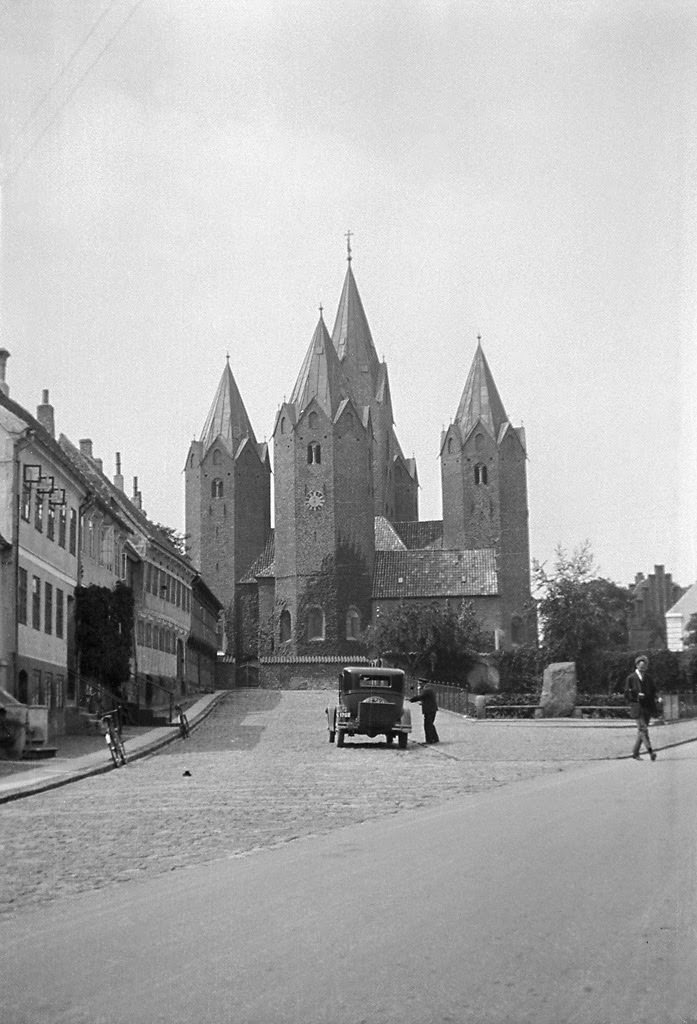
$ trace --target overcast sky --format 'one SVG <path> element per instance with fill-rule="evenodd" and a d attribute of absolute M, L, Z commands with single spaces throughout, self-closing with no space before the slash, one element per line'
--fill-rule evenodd
<path fill-rule="evenodd" d="M 183 530 L 183 468 L 190 440 L 200 434 L 229 352 L 232 369 L 259 440 L 269 439 L 278 405 L 290 394 L 322 306 L 331 331 L 346 267 L 345 231 L 352 229 L 353 268 L 379 356 L 388 362 L 397 433 L 405 455 L 418 459 L 421 519 L 442 517 L 438 453 L 441 430 L 455 414 L 479 335 L 510 420 L 527 429 L 531 556 L 551 564 L 558 543 L 569 551 L 588 539 L 601 574 L 624 584 L 661 562 L 683 586 L 697 580 L 695 254 L 697 11 L 692 0 L 560 0 L 556 3 L 485 0 L 340 3 L 191 0 L 0 0 L 0 145 L 4 154 L 2 343 L 12 352 L 7 372 L 11 396 L 33 412 L 47 387 L 58 427 L 74 441 L 90 436 L 110 476 L 119 450 L 129 490 L 136 475 L 149 517 Z"/>

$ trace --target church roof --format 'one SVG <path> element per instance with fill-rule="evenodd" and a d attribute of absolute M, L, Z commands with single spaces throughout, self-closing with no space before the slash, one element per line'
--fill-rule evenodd
<path fill-rule="evenodd" d="M 422 521 L 400 522 L 392 524 L 394 529 L 407 549 L 424 549 L 438 547 L 442 547 L 443 521 Z"/>
<path fill-rule="evenodd" d="M 260 578 L 275 578 L 275 531 L 271 528 L 267 542 L 263 551 L 247 570 L 238 582 L 242 583 L 254 583 Z"/>
<path fill-rule="evenodd" d="M 475 597 L 498 595 L 498 581 L 494 549 L 477 550 L 408 550 L 376 551 L 372 597 L 377 600 L 406 598 Z"/>
<path fill-rule="evenodd" d="M 405 545 L 395 530 L 393 524 L 383 516 L 375 516 L 375 550 L 405 550 Z"/>
<path fill-rule="evenodd" d="M 338 358 L 321 314 L 291 396 L 290 403 L 296 406 L 299 415 L 305 409 L 312 399 L 316 400 L 329 418 L 332 420 L 341 402 L 351 392 L 341 368 Z"/>
<path fill-rule="evenodd" d="M 463 438 L 467 437 L 480 419 L 494 439 L 498 440 L 500 428 L 509 421 L 479 340 L 477 348 L 465 385 L 457 411 L 455 419 L 460 428 Z"/>
<path fill-rule="evenodd" d="M 248 437 L 257 446 L 256 438 L 231 370 L 228 359 L 225 367 L 214 399 L 203 428 L 200 438 L 204 454 L 219 435 L 232 455 L 235 454 L 241 441 Z"/>
<path fill-rule="evenodd" d="M 349 260 L 332 336 L 332 340 L 342 366 L 352 385 L 356 402 L 360 405 L 366 405 L 375 397 L 380 364 Z"/>

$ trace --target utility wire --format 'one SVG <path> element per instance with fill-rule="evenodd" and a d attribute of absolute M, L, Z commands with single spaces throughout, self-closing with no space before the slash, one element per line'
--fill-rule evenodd
<path fill-rule="evenodd" d="M 146 0 L 136 0 L 126 16 L 66 94 L 63 100 L 33 142 L 17 158 L 7 171 L 2 179 L 3 183 L 10 183 L 47 132 L 56 121 L 72 97 L 139 8 Z M 13 144 L 13 148 L 34 119 L 38 111 L 67 72 L 75 59 L 101 23 L 117 4 L 118 0 L 112 0 L 109 6 L 92 27 L 40 101 L 36 104 Z"/>

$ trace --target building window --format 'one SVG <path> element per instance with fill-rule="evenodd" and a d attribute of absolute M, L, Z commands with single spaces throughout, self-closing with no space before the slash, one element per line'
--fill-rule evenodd
<path fill-rule="evenodd" d="M 451 455 L 454 449 L 454 442 L 452 437 L 448 438 L 447 451 Z"/>
<path fill-rule="evenodd" d="M 59 513 L 58 538 L 58 543 L 61 548 L 65 549 L 66 543 L 66 531 L 67 519 L 65 506 L 61 506 Z"/>
<path fill-rule="evenodd" d="M 41 582 L 39 576 L 32 576 L 32 627 L 39 631 L 41 627 L 40 611 L 41 595 Z"/>
<path fill-rule="evenodd" d="M 281 420 L 280 426 L 280 430 L 281 434 L 285 434 L 286 425 L 286 421 L 284 417 Z"/>
<path fill-rule="evenodd" d="M 44 509 L 44 499 L 37 494 L 35 499 L 34 518 L 34 525 L 36 530 L 43 533 Z"/>
<path fill-rule="evenodd" d="M 45 702 L 49 708 L 55 708 L 55 698 L 53 684 L 53 674 L 49 672 L 45 672 Z"/>
<path fill-rule="evenodd" d="M 69 554 L 76 555 L 77 533 L 77 512 L 75 508 L 70 508 L 70 515 L 69 538 Z"/>
<path fill-rule="evenodd" d="M 283 643 L 291 639 L 291 617 L 290 612 L 285 608 L 281 613 L 280 619 L 279 636 L 279 641 Z"/>
<path fill-rule="evenodd" d="M 64 592 L 58 588 L 56 590 L 56 610 L 55 633 L 58 638 L 63 638 L 64 634 Z"/>
<path fill-rule="evenodd" d="M 42 679 L 42 675 L 41 670 L 36 669 L 32 671 L 32 679 L 30 701 L 31 705 L 45 705 L 45 697 Z"/>
<path fill-rule="evenodd" d="M 324 615 L 322 609 L 318 607 L 313 607 L 308 610 L 307 623 L 307 632 L 308 640 L 312 641 L 324 639 Z"/>
<path fill-rule="evenodd" d="M 152 624 L 148 622 L 145 625 L 145 646 L 152 647 Z"/>
<path fill-rule="evenodd" d="M 31 513 L 31 486 L 24 485 L 22 490 L 21 507 L 21 516 L 23 520 L 29 522 Z"/>
<path fill-rule="evenodd" d="M 53 588 L 51 584 L 46 581 L 44 591 L 44 632 L 51 635 L 53 626 Z"/>
<path fill-rule="evenodd" d="M 476 485 L 486 485 L 488 482 L 488 478 L 487 467 L 483 464 L 479 463 L 474 466 L 474 480 Z"/>
<path fill-rule="evenodd" d="M 475 437 L 475 448 L 478 453 L 483 449 L 484 441 L 484 437 L 482 433 L 477 433 Z"/>
<path fill-rule="evenodd" d="M 46 533 L 48 540 L 55 540 L 55 530 L 56 514 L 55 509 L 49 502 L 47 517 L 47 528 Z"/>
<path fill-rule="evenodd" d="M 20 567 L 18 577 L 18 599 L 17 612 L 18 622 L 27 625 L 28 601 L 28 579 L 27 570 Z"/>
<path fill-rule="evenodd" d="M 213 465 L 219 465 L 221 461 L 221 453 L 219 449 L 215 449 L 213 453 Z"/>
<path fill-rule="evenodd" d="M 346 616 L 346 639 L 356 640 L 359 639 L 360 631 L 360 616 L 357 610 L 352 607 L 348 609 Z"/>
<path fill-rule="evenodd" d="M 95 529 L 93 521 L 90 519 L 88 523 L 87 531 L 88 549 L 88 554 L 93 560 L 95 556 Z"/>
<path fill-rule="evenodd" d="M 216 478 L 212 481 L 211 490 L 211 494 L 212 498 L 223 498 L 223 482 L 221 478 Z"/>
<path fill-rule="evenodd" d="M 56 708 L 63 708 L 65 699 L 64 686 L 64 676 L 60 675 L 57 675 L 55 681 L 55 704 Z"/>
<path fill-rule="evenodd" d="M 309 415 L 308 419 L 309 427 L 314 430 L 317 426 L 318 417 L 316 412 L 312 411 Z"/>
<path fill-rule="evenodd" d="M 307 452 L 307 460 L 308 464 L 321 464 L 321 445 L 314 443 L 308 445 Z"/>

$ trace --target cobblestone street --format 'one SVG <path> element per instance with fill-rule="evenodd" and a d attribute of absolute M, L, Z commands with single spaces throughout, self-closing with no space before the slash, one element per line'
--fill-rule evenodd
<path fill-rule="evenodd" d="M 341 750 L 328 743 L 324 709 L 334 696 L 331 691 L 284 691 L 244 690 L 232 692 L 186 741 L 177 740 L 154 756 L 131 763 L 125 768 L 1 806 L 0 849 L 3 865 L 0 912 L 5 913 L 75 893 L 94 890 L 150 873 L 161 873 L 287 841 L 546 773 L 570 769 L 583 762 L 628 754 L 634 734 L 630 724 L 589 727 L 577 724 L 476 721 L 441 712 L 436 723 L 443 742 L 437 747 L 424 747 L 420 713 L 415 708 L 414 729 L 407 751 L 387 747 L 383 738 L 372 741 L 356 737 Z M 697 734 L 697 723 L 687 722 L 655 730 L 655 745 L 686 740 Z M 627 762 L 627 771 L 651 770 L 650 765 Z"/>

